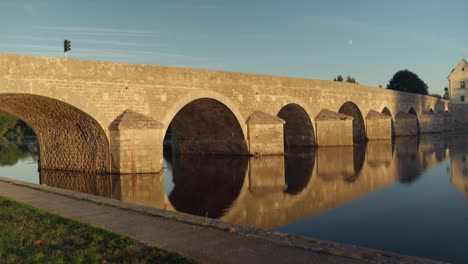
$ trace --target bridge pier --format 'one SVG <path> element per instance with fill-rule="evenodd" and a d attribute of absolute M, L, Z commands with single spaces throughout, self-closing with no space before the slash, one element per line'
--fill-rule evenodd
<path fill-rule="evenodd" d="M 418 120 L 416 116 L 415 115 L 402 112 L 398 112 L 396 116 L 395 117 L 395 136 L 413 136 L 418 134 Z"/>
<path fill-rule="evenodd" d="M 248 134 L 249 146 L 249 153 L 253 155 L 265 155 L 284 154 L 284 133 L 283 129 L 285 122 L 283 119 L 261 112 L 257 111 L 251 115 L 247 121 Z"/>
<path fill-rule="evenodd" d="M 424 112 L 419 116 L 420 132 L 423 133 L 439 133 L 443 131 L 444 120 L 443 117 L 430 112 Z"/>
<path fill-rule="evenodd" d="M 155 173 L 160 172 L 163 166 L 163 149 L 162 144 L 164 136 L 163 127 L 160 123 L 150 118 L 130 110 L 127 110 L 114 120 L 109 127 L 110 135 L 111 169 L 113 173 Z"/>
<path fill-rule="evenodd" d="M 369 140 L 387 140 L 392 138 L 392 120 L 390 116 L 378 112 L 371 109 L 365 119 L 366 125 L 366 133 Z"/>
<path fill-rule="evenodd" d="M 443 131 L 453 131 L 454 129 L 454 115 L 448 112 L 440 110 L 436 113 L 443 118 Z"/>
<path fill-rule="evenodd" d="M 353 117 L 338 113 L 327 109 L 323 109 L 315 118 L 317 134 L 317 146 L 340 146 L 353 145 Z"/>

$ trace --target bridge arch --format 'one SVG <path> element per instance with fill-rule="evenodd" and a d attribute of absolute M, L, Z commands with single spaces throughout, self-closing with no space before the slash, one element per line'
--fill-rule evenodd
<path fill-rule="evenodd" d="M 364 142 L 368 139 L 367 138 L 364 119 L 361 112 L 359 108 L 354 102 L 350 101 L 348 101 L 343 104 L 338 111 L 339 113 L 354 117 L 353 124 L 353 142 L 357 144 L 360 143 Z"/>
<path fill-rule="evenodd" d="M 282 107 L 277 116 L 282 119 L 286 121 L 284 128 L 284 145 L 286 148 L 293 147 L 310 147 L 316 145 L 315 138 L 314 127 L 309 115 L 303 107 L 298 104 L 294 103 L 290 103 Z"/>
<path fill-rule="evenodd" d="M 244 129 L 245 123 L 239 112 L 228 99 L 222 96 L 211 93 L 212 96 L 195 96 L 185 97 L 176 103 L 164 120 L 166 139 L 170 136 L 172 140 L 177 140 L 178 150 L 181 153 L 212 154 L 247 154 L 246 135 Z"/>
<path fill-rule="evenodd" d="M 37 136 L 39 141 L 40 159 L 39 165 L 40 169 L 45 169 L 69 171 L 108 172 L 110 163 L 109 145 L 107 137 L 102 127 L 93 117 L 72 105 L 62 101 L 48 97 L 37 95 L 21 93 L 5 93 L 0 95 L 0 110 L 7 112 L 16 116 L 22 120 L 31 127 Z"/>
<path fill-rule="evenodd" d="M 173 105 L 167 112 L 162 122 L 165 127 L 165 132 L 166 132 L 171 122 L 179 111 L 184 107 L 193 101 L 200 99 L 210 99 L 215 100 L 221 103 L 230 110 L 237 120 L 242 130 L 243 135 L 245 140 L 247 137 L 247 131 L 246 122 L 242 115 L 238 109 L 232 101 L 227 97 L 219 93 L 207 90 L 196 90 L 198 91 L 191 92 L 180 98 Z"/>
<path fill-rule="evenodd" d="M 391 117 L 391 129 L 392 139 L 395 135 L 395 129 L 394 118 L 391 112 L 388 107 L 384 107 L 382 111 L 380 112 L 386 115 Z"/>
<path fill-rule="evenodd" d="M 421 131 L 420 126 L 419 118 L 417 114 L 417 113 L 413 107 L 411 107 L 408 111 L 408 113 L 416 116 L 417 126 L 417 132 L 419 135 Z"/>

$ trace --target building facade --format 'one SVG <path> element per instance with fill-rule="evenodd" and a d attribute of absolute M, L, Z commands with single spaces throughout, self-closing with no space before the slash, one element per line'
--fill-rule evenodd
<path fill-rule="evenodd" d="M 451 72 L 448 77 L 449 85 L 449 93 L 452 113 L 454 114 L 455 122 L 459 124 L 468 124 L 468 63 L 464 58 Z"/>

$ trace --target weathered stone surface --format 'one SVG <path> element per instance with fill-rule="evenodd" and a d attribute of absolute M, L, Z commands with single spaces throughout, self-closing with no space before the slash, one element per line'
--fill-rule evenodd
<path fill-rule="evenodd" d="M 317 132 L 317 137 L 316 141 L 318 146 L 340 146 L 353 145 L 353 117 L 348 116 L 328 110 L 329 109 L 324 109 L 319 113 L 315 119 Z"/>
<path fill-rule="evenodd" d="M 340 113 L 335 112 L 328 109 L 324 109 L 320 111 L 320 112 L 315 118 L 316 121 L 321 121 L 340 120 L 353 120 L 354 118 L 350 116 L 345 115 Z"/>
<path fill-rule="evenodd" d="M 248 126 L 248 131 L 249 149 L 251 154 L 256 155 L 261 155 L 284 154 L 284 143 L 283 128 L 285 121 L 275 116 L 272 116 L 265 113 L 259 112 L 255 112 L 252 116 L 248 118 L 247 122 Z"/>
<path fill-rule="evenodd" d="M 454 129 L 454 116 L 453 114 L 448 112 L 449 111 L 442 111 L 440 110 L 436 113 L 440 116 L 442 116 L 443 120 L 443 131 L 453 131 Z"/>
<path fill-rule="evenodd" d="M 418 120 L 416 116 L 414 115 L 402 112 L 398 112 L 395 118 L 394 125 L 395 123 L 395 135 L 398 136 L 410 136 L 417 135 L 418 131 Z"/>
<path fill-rule="evenodd" d="M 366 127 L 366 133 L 369 140 L 387 140 L 392 138 L 392 118 L 385 114 L 380 113 L 374 110 L 370 110 L 368 114 L 365 119 Z"/>
<path fill-rule="evenodd" d="M 109 130 L 117 130 L 125 128 L 136 129 L 162 129 L 165 127 L 161 123 L 146 116 L 135 112 L 131 110 L 125 110 L 122 114 L 117 117 L 109 126 Z"/>
<path fill-rule="evenodd" d="M 259 111 L 255 111 L 249 118 L 248 117 L 247 124 L 285 124 L 285 121 L 282 119 L 275 116 L 270 115 Z"/>
<path fill-rule="evenodd" d="M 164 127 L 158 122 L 148 117 L 130 110 L 127 110 L 115 119 L 109 126 L 111 143 L 110 150 L 112 158 L 111 167 L 112 165 L 112 172 L 119 173 L 151 173 L 158 172 L 162 169 L 163 159 L 163 151 L 161 147 L 164 137 L 163 131 Z"/>
<path fill-rule="evenodd" d="M 443 131 L 443 128 L 444 120 L 443 116 L 437 115 L 431 112 L 422 112 L 418 118 L 420 126 L 420 132 L 423 133 L 438 133 Z"/>

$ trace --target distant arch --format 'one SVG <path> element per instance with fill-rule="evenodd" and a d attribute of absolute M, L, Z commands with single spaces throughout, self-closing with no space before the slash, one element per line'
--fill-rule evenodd
<path fill-rule="evenodd" d="M 353 123 L 353 142 L 356 144 L 366 142 L 367 138 L 366 134 L 365 125 L 364 119 L 360 110 L 358 107 L 354 102 L 348 101 L 343 104 L 340 108 L 338 112 L 346 115 L 351 116 L 354 118 Z"/>
<path fill-rule="evenodd" d="M 178 110 L 173 117 L 168 126 L 165 139 L 177 144 L 178 153 L 207 154 L 233 154 L 240 155 L 248 153 L 247 146 L 244 133 L 238 119 L 228 106 L 223 103 L 215 99 L 209 98 L 199 98 L 189 102 Z"/>
<path fill-rule="evenodd" d="M 429 113 L 432 113 L 433 115 L 434 111 L 432 108 L 429 110 Z"/>
<path fill-rule="evenodd" d="M 391 117 L 391 127 L 392 139 L 395 135 L 395 128 L 394 119 L 389 108 L 385 107 L 384 107 L 382 111 L 382 113 L 386 115 Z"/>
<path fill-rule="evenodd" d="M 419 119 L 417 113 L 412 106 L 409 111 L 408 112 L 408 113 L 416 116 L 417 126 L 417 132 L 419 135 L 421 130 L 420 128 L 420 124 Z"/>
<path fill-rule="evenodd" d="M 277 116 L 282 119 L 286 121 L 284 128 L 284 143 L 286 148 L 293 147 L 310 147 L 315 145 L 315 135 L 313 126 L 309 116 L 305 110 L 299 104 L 292 103 L 285 106 L 278 112 Z"/>
<path fill-rule="evenodd" d="M 107 137 L 101 125 L 91 116 L 79 109 L 69 104 L 59 100 L 43 96 L 28 94 L 12 94 L 0 94 L 0 110 L 15 115 L 31 127 L 37 136 L 39 143 L 40 158 L 39 163 L 40 169 L 46 169 L 68 171 L 109 172 L 110 168 L 110 160 L 109 145 Z"/>

